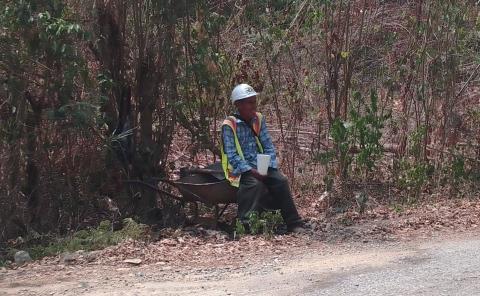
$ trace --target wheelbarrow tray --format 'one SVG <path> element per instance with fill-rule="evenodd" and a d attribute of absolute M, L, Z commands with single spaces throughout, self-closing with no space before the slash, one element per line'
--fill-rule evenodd
<path fill-rule="evenodd" d="M 180 192 L 183 198 L 183 200 L 193 202 L 199 201 L 209 205 L 226 204 L 235 203 L 236 201 L 237 188 L 233 187 L 227 179 L 221 180 L 207 174 L 192 174 L 183 177 L 175 181 L 171 181 L 173 186 L 175 186 Z"/>

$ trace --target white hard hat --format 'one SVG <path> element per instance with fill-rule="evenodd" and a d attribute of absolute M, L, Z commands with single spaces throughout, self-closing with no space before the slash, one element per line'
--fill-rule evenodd
<path fill-rule="evenodd" d="M 246 84 L 238 84 L 233 90 L 231 95 L 231 99 L 232 103 L 244 99 L 258 95 L 258 94 L 250 85 Z"/>

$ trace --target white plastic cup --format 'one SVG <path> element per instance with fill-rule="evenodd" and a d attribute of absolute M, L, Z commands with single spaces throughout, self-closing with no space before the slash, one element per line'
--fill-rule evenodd
<path fill-rule="evenodd" d="M 270 165 L 271 157 L 270 155 L 264 154 L 257 154 L 257 169 L 260 174 L 266 176 L 268 173 L 268 169 Z"/>

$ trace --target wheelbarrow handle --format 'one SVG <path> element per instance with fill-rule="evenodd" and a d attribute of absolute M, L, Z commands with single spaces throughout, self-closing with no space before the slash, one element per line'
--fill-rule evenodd
<path fill-rule="evenodd" d="M 134 184 L 140 184 L 160 193 L 164 194 L 176 200 L 183 202 L 185 202 L 185 200 L 182 196 L 178 196 L 161 189 L 156 186 L 153 185 L 139 180 L 124 180 L 125 183 Z M 205 204 L 211 204 L 210 202 L 201 197 L 197 194 L 185 188 L 181 189 L 187 192 L 193 196 L 199 201 Z M 180 190 L 177 183 L 176 182 L 166 179 L 156 179 L 162 182 L 166 183 Z"/>
<path fill-rule="evenodd" d="M 138 180 L 125 180 L 122 182 L 129 184 L 140 184 L 160 193 L 164 194 L 172 198 L 181 202 L 184 202 L 183 198 L 181 197 L 166 191 L 159 188 L 158 187 L 148 183 Z M 169 180 L 161 180 L 165 182 Z"/>

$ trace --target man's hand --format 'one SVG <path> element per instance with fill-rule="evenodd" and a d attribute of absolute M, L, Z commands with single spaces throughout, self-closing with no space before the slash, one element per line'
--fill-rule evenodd
<path fill-rule="evenodd" d="M 251 171 L 252 175 L 258 180 L 263 182 L 263 180 L 264 182 L 267 176 L 260 174 L 257 170 L 252 168 Z"/>

